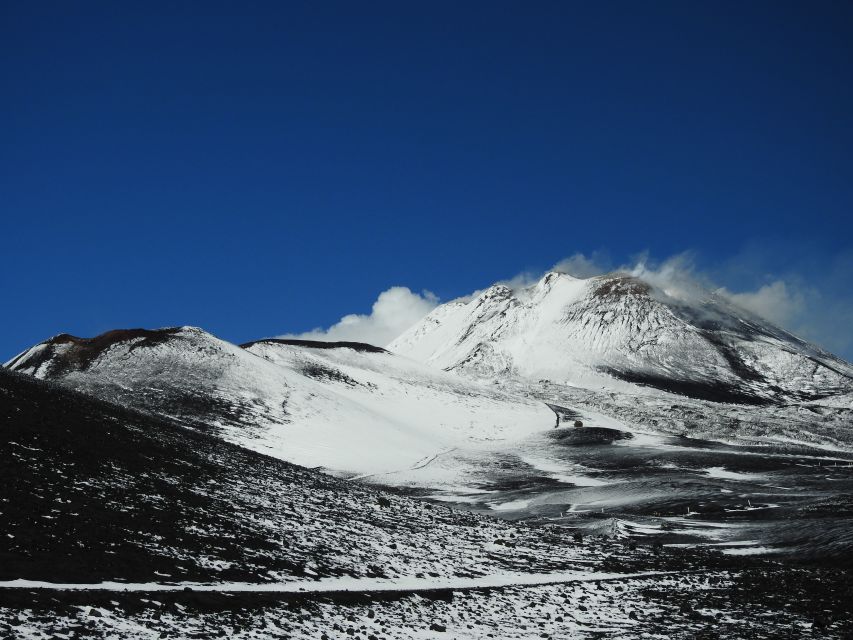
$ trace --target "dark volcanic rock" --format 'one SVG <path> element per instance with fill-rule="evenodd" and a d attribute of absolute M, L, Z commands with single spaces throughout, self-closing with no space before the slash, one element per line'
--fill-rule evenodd
<path fill-rule="evenodd" d="M 359 352 L 382 353 L 389 353 L 385 349 L 368 344 L 359 342 L 339 341 L 335 342 L 293 339 L 268 338 L 249 342 L 238 345 L 243 348 L 247 348 L 255 344 L 262 343 L 275 343 L 308 348 L 323 349 L 349 348 Z"/>

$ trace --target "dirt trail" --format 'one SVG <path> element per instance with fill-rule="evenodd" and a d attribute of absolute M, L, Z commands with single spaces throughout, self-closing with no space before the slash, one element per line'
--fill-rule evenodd
<path fill-rule="evenodd" d="M 402 591 L 411 592 L 445 590 L 470 590 L 509 587 L 530 587 L 547 585 L 605 581 L 620 581 L 628 579 L 657 577 L 680 574 L 684 572 L 658 572 L 616 573 L 576 571 L 572 572 L 521 574 L 496 574 L 473 578 L 361 578 L 341 577 L 269 583 L 256 583 L 236 582 L 214 583 L 181 582 L 177 583 L 134 583 L 112 582 L 90 583 L 53 583 L 21 579 L 10 581 L 0 581 L 0 589 L 42 589 L 60 591 L 172 592 L 189 591 L 227 593 L 298 593 L 303 594 L 357 592 L 361 593 Z"/>

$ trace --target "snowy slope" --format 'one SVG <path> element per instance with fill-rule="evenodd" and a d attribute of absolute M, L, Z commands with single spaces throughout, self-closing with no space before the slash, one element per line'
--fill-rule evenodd
<path fill-rule="evenodd" d="M 378 349 L 314 348 L 272 341 L 253 342 L 242 349 L 196 328 L 116 331 L 89 340 L 62 335 L 33 347 L 6 364 L 13 370 L 48 379 L 107 400 L 177 420 L 200 430 L 214 430 L 230 441 L 299 464 L 358 474 L 379 473 L 410 468 L 444 451 L 471 443 L 517 438 L 550 426 L 554 416 L 544 404 L 468 381 Z"/>
<path fill-rule="evenodd" d="M 637 383 L 689 396 L 727 402 L 758 403 L 819 398 L 853 391 L 853 366 L 809 344 L 706 291 L 663 291 L 637 278 L 619 274 L 580 279 L 552 271 L 531 287 L 518 290 L 495 284 L 472 299 L 453 301 L 441 306 L 389 345 L 388 349 L 442 369 L 490 379 L 507 376 L 536 381 L 542 379 L 589 388 L 629 389 L 623 382 Z"/>

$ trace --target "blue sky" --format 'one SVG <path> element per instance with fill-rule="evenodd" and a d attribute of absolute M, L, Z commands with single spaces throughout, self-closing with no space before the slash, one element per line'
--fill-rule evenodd
<path fill-rule="evenodd" d="M 0 314 L 0 359 L 60 331 L 89 336 L 114 327 L 193 324 L 235 341 L 331 326 L 347 313 L 369 314 L 378 294 L 398 285 L 445 300 L 526 271 L 539 272 L 576 253 L 612 265 L 630 264 L 643 252 L 658 263 L 689 250 L 692 269 L 727 289 L 751 295 L 773 286 L 793 307 L 777 320 L 851 359 L 853 311 L 853 4 L 824 2 L 674 3 L 472 2 L 46 3 L 4 2 L 0 8 L 0 133 L 0 270 L 5 313 Z"/>

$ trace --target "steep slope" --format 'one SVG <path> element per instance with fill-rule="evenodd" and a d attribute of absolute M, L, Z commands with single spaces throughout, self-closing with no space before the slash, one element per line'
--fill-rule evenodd
<path fill-rule="evenodd" d="M 61 335 L 36 346 L 7 363 L 13 370 L 47 379 L 116 403 L 173 419 L 196 429 L 215 432 L 231 441 L 296 463 L 358 474 L 379 473 L 411 467 L 443 451 L 471 441 L 513 438 L 549 426 L 554 417 L 543 404 L 466 381 L 365 344 L 325 345 L 263 341 L 238 347 L 193 327 L 172 329 L 115 331 L 88 340 Z"/>
<path fill-rule="evenodd" d="M 853 366 L 809 344 L 706 291 L 663 291 L 635 277 L 619 274 L 580 279 L 552 271 L 531 287 L 517 290 L 498 284 L 471 299 L 454 301 L 441 306 L 393 342 L 388 349 L 449 371 L 485 378 L 508 376 L 531 380 L 547 379 L 576 386 L 626 388 L 616 381 L 637 383 L 693 397 L 717 401 L 760 404 L 793 400 L 812 400 L 853 391 Z"/>

